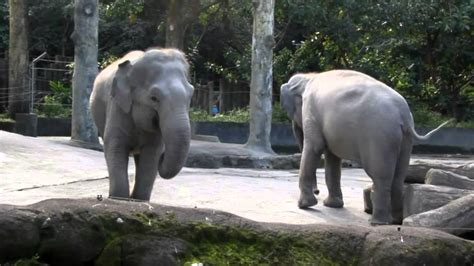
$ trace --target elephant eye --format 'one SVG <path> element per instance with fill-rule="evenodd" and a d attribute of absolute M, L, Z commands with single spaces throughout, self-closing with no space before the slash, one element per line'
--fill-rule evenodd
<path fill-rule="evenodd" d="M 154 96 L 151 96 L 151 100 L 154 102 L 158 102 L 158 98 Z"/>

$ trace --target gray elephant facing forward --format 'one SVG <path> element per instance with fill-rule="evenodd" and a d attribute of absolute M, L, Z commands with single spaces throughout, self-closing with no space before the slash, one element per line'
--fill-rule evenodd
<path fill-rule="evenodd" d="M 109 176 L 110 187 L 109 192 L 110 197 L 131 198 L 143 200 L 149 200 L 155 179 L 159 171 L 161 177 L 168 179 L 177 175 L 184 165 L 189 150 L 191 131 L 188 111 L 194 88 L 188 81 L 188 64 L 182 52 L 172 49 L 152 49 L 145 51 L 132 51 L 100 72 L 95 81 L 90 103 L 92 115 L 104 143 L 104 150 Z M 136 168 L 134 189 L 130 195 L 129 189 L 128 171 L 128 159 L 130 154 L 134 155 Z"/>
<path fill-rule="evenodd" d="M 300 208 L 306 208 L 318 204 L 312 190 L 316 181 L 314 176 L 321 153 L 325 152 L 325 176 L 328 189 L 328 196 L 323 202 L 325 206 L 339 208 L 344 206 L 340 184 L 341 170 L 341 158 L 359 162 L 374 183 L 373 212 L 371 224 L 402 223 L 403 186 L 411 154 L 413 140 L 426 139 L 446 123 L 424 136 L 419 136 L 414 129 L 414 122 L 408 105 L 404 98 L 394 90 L 377 80 L 359 72 L 346 70 L 334 70 L 322 73 L 296 74 L 285 84 L 281 85 L 281 105 L 293 121 L 294 132 L 298 142 L 303 149 L 299 177 L 300 198 L 298 204 Z"/>

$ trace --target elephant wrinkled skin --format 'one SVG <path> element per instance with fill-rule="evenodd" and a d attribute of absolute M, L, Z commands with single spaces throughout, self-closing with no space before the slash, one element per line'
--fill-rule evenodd
<path fill-rule="evenodd" d="M 359 72 L 347 70 L 334 70 L 321 73 L 296 74 L 286 83 L 281 86 L 281 105 L 293 121 L 293 128 L 297 141 L 302 148 L 302 156 L 299 177 L 300 198 L 297 205 L 302 209 L 318 204 L 312 190 L 316 185 L 315 173 L 318 160 L 324 151 L 325 157 L 325 177 L 329 195 L 323 202 L 325 206 L 337 208 L 343 207 L 343 199 L 340 185 L 341 167 L 341 159 L 349 159 L 360 163 L 374 184 L 373 211 L 372 224 L 402 223 L 403 186 L 411 153 L 413 140 L 422 140 L 427 139 L 447 122 L 424 136 L 419 136 L 414 129 L 414 122 L 408 104 L 400 94 L 378 80 Z"/>
<path fill-rule="evenodd" d="M 188 72 L 189 66 L 182 52 L 174 49 L 152 49 L 145 51 L 132 51 L 100 72 L 95 81 L 90 103 L 92 115 L 104 143 L 104 150 L 109 176 L 110 187 L 109 192 L 109 197 L 125 198 L 129 197 L 142 200 L 149 200 L 157 172 L 162 177 L 168 179 L 177 175 L 184 165 L 189 149 L 191 132 L 188 112 L 194 88 L 188 81 Z M 131 194 L 129 190 L 128 169 L 128 159 L 130 154 L 134 155 L 136 167 L 134 188 Z"/>

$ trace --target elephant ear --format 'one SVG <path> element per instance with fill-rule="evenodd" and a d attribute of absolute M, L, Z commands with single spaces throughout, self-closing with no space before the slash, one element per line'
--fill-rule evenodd
<path fill-rule="evenodd" d="M 132 99 L 131 91 L 131 87 L 128 81 L 128 74 L 131 70 L 132 66 L 129 60 L 126 60 L 118 65 L 118 69 L 113 80 L 111 92 L 112 97 L 118 105 L 125 113 L 129 113 L 131 111 Z"/>
<path fill-rule="evenodd" d="M 296 109 L 294 102 L 294 96 L 290 90 L 288 84 L 284 84 L 281 88 L 280 97 L 280 103 L 283 110 L 286 111 L 287 115 L 292 119 L 293 119 Z"/>
<path fill-rule="evenodd" d="M 280 100 L 282 109 L 286 111 L 289 117 L 294 120 L 295 118 L 295 114 L 298 108 L 302 108 L 302 95 L 307 82 L 307 79 L 298 74 L 291 78 L 289 82 L 281 86 L 281 91 Z"/>

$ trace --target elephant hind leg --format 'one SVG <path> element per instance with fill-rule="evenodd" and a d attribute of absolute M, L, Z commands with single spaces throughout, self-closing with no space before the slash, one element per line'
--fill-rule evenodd
<path fill-rule="evenodd" d="M 368 160 L 363 164 L 366 171 L 373 181 L 373 189 L 374 191 L 372 199 L 373 210 L 370 222 L 373 225 L 388 224 L 392 224 L 391 209 L 391 205 L 392 185 L 397 159 L 398 152 L 388 151 L 380 151 L 375 153 L 371 153 Z"/>
<path fill-rule="evenodd" d="M 409 165 L 410 158 L 412 149 L 412 142 L 411 137 L 408 137 L 403 140 L 398 160 L 396 166 L 395 172 L 392 184 L 391 197 L 392 215 L 394 224 L 401 224 L 403 219 L 403 200 L 404 183 Z"/>
<path fill-rule="evenodd" d="M 343 199 L 340 182 L 341 176 L 341 159 L 328 150 L 325 150 L 325 176 L 326 184 L 328 188 L 328 196 L 323 202 L 324 206 L 335 208 L 342 208 L 344 204 Z"/>

